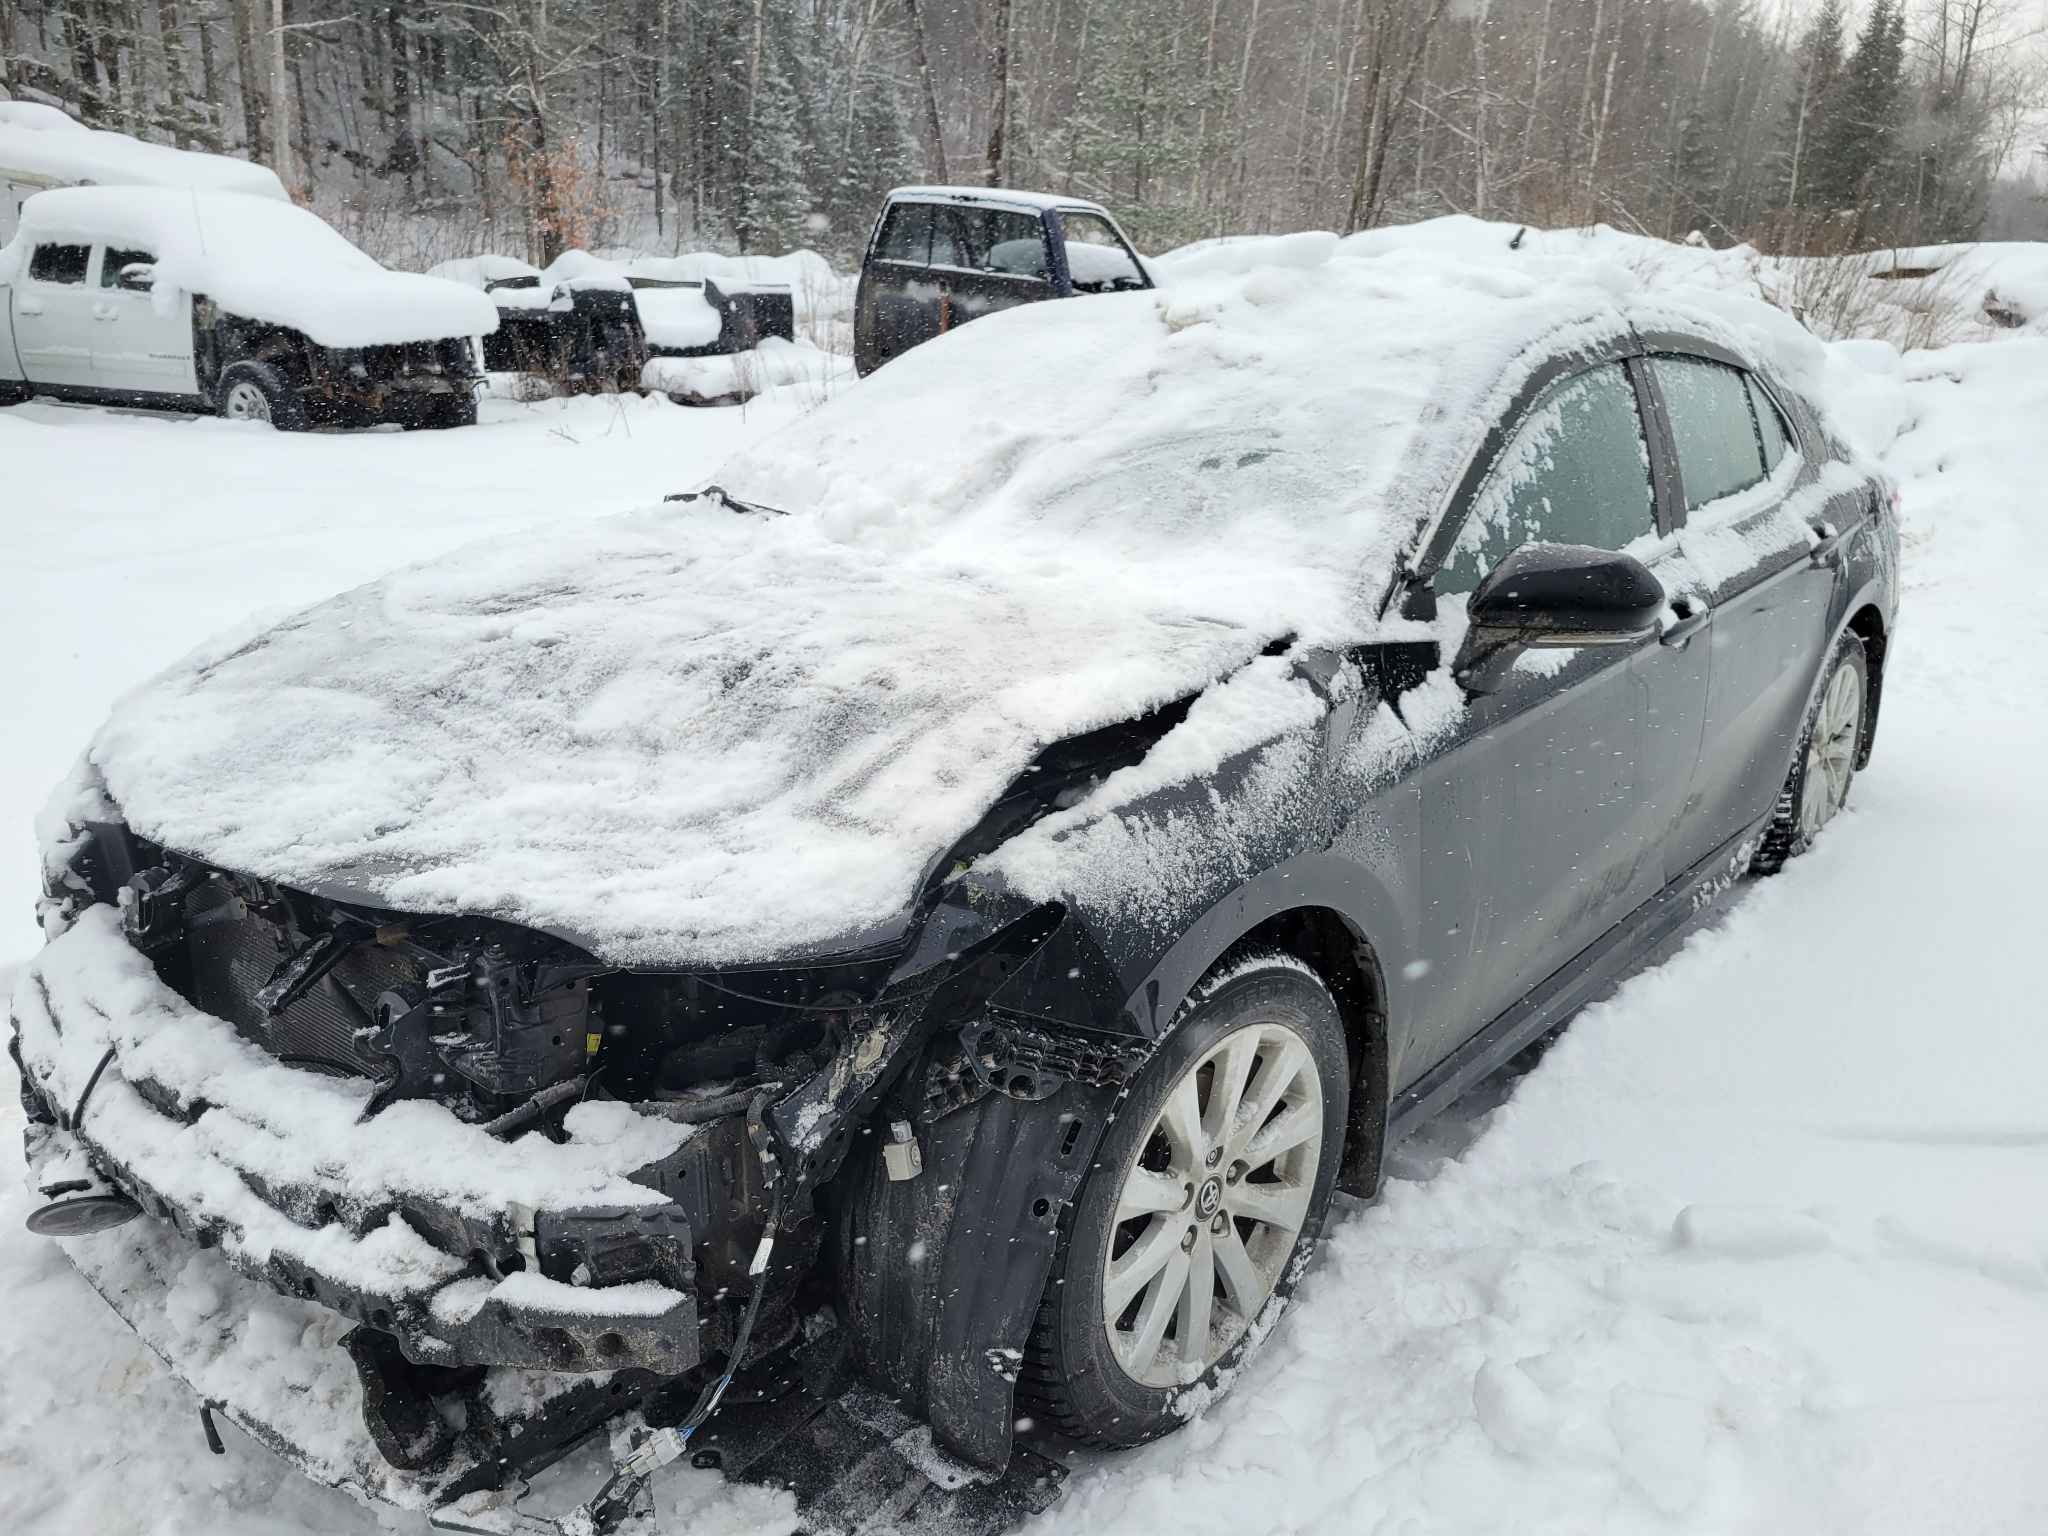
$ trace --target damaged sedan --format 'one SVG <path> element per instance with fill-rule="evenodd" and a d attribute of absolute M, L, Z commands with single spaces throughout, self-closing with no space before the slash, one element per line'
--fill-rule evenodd
<path fill-rule="evenodd" d="M 1000 1522 L 1051 1497 L 1043 1440 L 1125 1448 L 1170 1432 L 1235 1379 L 1300 1280 L 1339 1190 L 1370 1198 L 1389 1143 L 1570 1013 L 1752 869 L 1775 869 L 1829 826 L 1872 748 L 1898 584 L 1891 491 L 1826 422 L 1817 343 L 1775 310 L 1527 250 L 1456 259 L 1390 242 L 1235 247 L 1166 288 L 1008 311 L 933 341 L 649 511 L 474 546 L 206 648 L 124 698 L 42 818 L 45 946 L 17 986 L 11 1013 L 41 1229 L 208 1405 L 323 1479 L 469 1529 L 615 1529 L 677 1456 L 797 1491 L 826 1526 L 908 1509 L 926 1484 Z M 526 1480 L 611 1422 L 613 1471 L 570 1516 L 521 1509 Z M 196 1265 L 225 1306 L 284 1317 L 293 1349 L 262 1349 L 172 1303 Z"/>

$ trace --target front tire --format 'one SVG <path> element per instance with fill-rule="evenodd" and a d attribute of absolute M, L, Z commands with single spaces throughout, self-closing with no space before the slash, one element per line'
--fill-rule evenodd
<path fill-rule="evenodd" d="M 1220 1391 L 1261 1335 L 1257 1323 L 1271 1301 L 1288 1295 L 1320 1235 L 1338 1174 L 1349 1096 L 1349 1059 L 1338 1009 L 1323 983 L 1293 961 L 1276 957 L 1253 962 L 1197 993 L 1118 1111 L 1089 1176 L 1067 1213 L 1019 1383 L 1020 1410 L 1080 1443 L 1113 1448 L 1141 1444 L 1179 1426 L 1174 1400 L 1193 1387 Z"/>
<path fill-rule="evenodd" d="M 217 390 L 218 413 L 226 419 L 264 422 L 281 431 L 304 431 L 307 419 L 302 399 L 281 372 L 267 362 L 245 361 L 232 364 L 222 372 Z"/>
<path fill-rule="evenodd" d="M 1805 852 L 1846 803 L 1862 747 L 1870 689 L 1868 662 L 1863 642 L 1855 632 L 1846 630 L 1837 644 L 1802 729 L 1797 752 L 1752 868 L 1763 875 L 1777 872 L 1791 858 Z"/>

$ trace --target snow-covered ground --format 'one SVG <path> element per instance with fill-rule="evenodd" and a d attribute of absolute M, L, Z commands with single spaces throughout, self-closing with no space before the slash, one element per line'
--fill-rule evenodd
<path fill-rule="evenodd" d="M 2040 1532 L 2048 1523 L 2048 1038 L 2032 974 L 2037 873 L 2048 852 L 2048 712 L 2034 678 L 2048 640 L 2048 547 L 2037 508 L 2048 474 L 2048 339 L 2020 337 L 1908 357 L 1900 377 L 1873 375 L 1853 414 L 1905 488 L 1907 591 L 1876 760 L 1820 848 L 1773 881 L 1755 883 L 1671 956 L 1580 1017 L 1499 1109 L 1483 1096 L 1403 1150 L 1383 1199 L 1340 1214 L 1320 1265 L 1239 1388 L 1171 1440 L 1130 1456 L 1078 1460 L 1070 1499 L 1033 1533 L 1607 1531 Z M 697 483 L 727 450 L 795 405 L 694 413 L 654 401 L 487 404 L 478 431 L 339 439 L 38 405 L 0 413 L 0 691 L 12 732 L 0 768 L 0 966 L 34 943 L 29 816 L 118 692 L 253 610 L 282 610 L 485 533 L 545 540 L 550 527 Z M 414 1531 L 420 1524 L 315 1488 L 232 1430 L 228 1458 L 206 1457 L 191 1400 L 46 1243 L 20 1228 L 28 1197 L 8 1175 L 0 1192 L 0 1531 L 31 1533 Z M 786 1503 L 677 1469 L 659 1483 L 666 1530 L 786 1531 Z M 0 1142 L 19 1130 L 10 1080 L 0 1095 Z"/>

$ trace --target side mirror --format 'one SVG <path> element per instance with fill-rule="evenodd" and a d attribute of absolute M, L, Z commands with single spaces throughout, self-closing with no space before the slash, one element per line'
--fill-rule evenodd
<path fill-rule="evenodd" d="M 1511 551 L 1473 591 L 1468 604 L 1470 627 L 1452 670 L 1461 685 L 1473 692 L 1496 692 L 1523 649 L 1634 645 L 1658 633 L 1667 594 L 1644 564 L 1626 554 L 1585 546 L 1534 543 Z"/>
<path fill-rule="evenodd" d="M 127 291 L 148 292 L 154 288 L 156 269 L 153 263 L 137 262 L 124 265 L 119 272 L 119 287 Z"/>

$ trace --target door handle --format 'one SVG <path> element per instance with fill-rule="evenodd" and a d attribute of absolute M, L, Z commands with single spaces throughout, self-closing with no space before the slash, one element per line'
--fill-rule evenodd
<path fill-rule="evenodd" d="M 92 316 L 96 321 L 109 322 L 117 320 L 119 312 L 112 304 L 104 303 L 95 303 L 92 307 Z"/>
<path fill-rule="evenodd" d="M 18 298 L 16 304 L 16 309 L 19 314 L 27 316 L 40 316 L 45 313 L 43 305 L 38 301 L 26 298 Z"/>
<path fill-rule="evenodd" d="M 1711 613 L 1709 605 L 1681 597 L 1671 602 L 1672 611 L 1678 615 L 1678 622 L 1661 633 L 1661 642 L 1665 647 L 1682 648 L 1708 623 Z"/>
<path fill-rule="evenodd" d="M 1825 520 L 1811 526 L 1816 542 L 1810 547 L 1809 556 L 1812 565 L 1817 568 L 1833 563 L 1845 534 Z"/>

